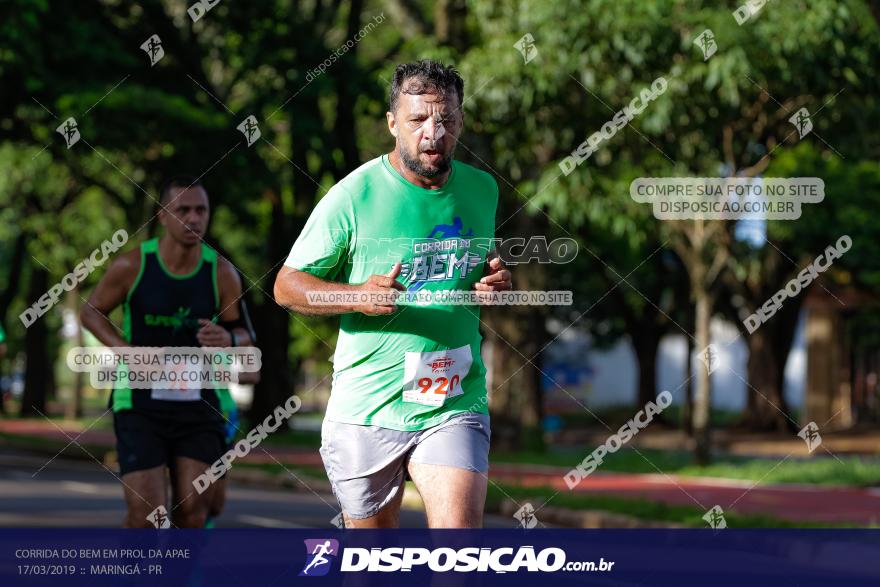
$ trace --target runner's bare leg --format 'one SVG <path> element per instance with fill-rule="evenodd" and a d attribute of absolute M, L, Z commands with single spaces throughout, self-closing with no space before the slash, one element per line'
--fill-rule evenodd
<path fill-rule="evenodd" d="M 127 514 L 122 527 L 129 528 L 151 528 L 155 525 L 147 518 L 156 508 L 167 503 L 166 480 L 166 468 L 164 464 L 156 467 L 127 473 L 121 477 L 127 509 Z"/>
<path fill-rule="evenodd" d="M 174 525 L 180 528 L 203 528 L 214 497 L 215 486 L 208 487 L 203 493 L 199 494 L 193 484 L 194 480 L 205 472 L 210 465 L 197 460 L 186 457 L 175 457 L 172 479 L 173 512 L 170 508 Z"/>
<path fill-rule="evenodd" d="M 482 528 L 488 480 L 486 474 L 455 467 L 423 464 L 410 461 L 409 472 L 424 502 L 430 528 Z"/>

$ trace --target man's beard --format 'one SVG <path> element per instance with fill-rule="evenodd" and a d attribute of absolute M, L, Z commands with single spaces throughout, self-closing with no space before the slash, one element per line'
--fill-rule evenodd
<path fill-rule="evenodd" d="M 442 157 L 433 165 L 427 166 L 422 163 L 417 153 L 414 158 L 405 147 L 402 143 L 399 147 L 399 154 L 404 165 L 411 171 L 419 176 L 427 178 L 432 178 L 445 173 L 450 169 L 450 165 L 452 153 Z"/>

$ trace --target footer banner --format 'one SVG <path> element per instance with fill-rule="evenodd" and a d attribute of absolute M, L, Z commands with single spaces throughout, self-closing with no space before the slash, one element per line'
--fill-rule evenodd
<path fill-rule="evenodd" d="M 513 530 L 270 530 L 264 529 L 184 530 L 2 529 L 0 533 L 0 585 L 9 586 L 225 586 L 272 587 L 295 584 L 396 585 L 541 585 L 542 580 L 558 585 L 774 585 L 813 585 L 827 587 L 842 585 L 880 585 L 880 533 L 876 530 L 766 530 L 751 529 Z"/>

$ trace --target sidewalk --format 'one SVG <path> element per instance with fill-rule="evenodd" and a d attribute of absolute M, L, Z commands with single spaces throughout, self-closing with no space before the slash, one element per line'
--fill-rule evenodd
<path fill-rule="evenodd" d="M 845 523 L 861 525 L 880 524 L 880 488 L 865 489 L 811 485 L 757 485 L 751 481 L 689 477 L 661 474 L 633 474 L 596 472 L 585 479 L 572 491 L 589 494 L 648 500 L 708 510 L 718 504 L 725 511 L 768 516 L 799 522 Z M 536 465 L 492 464 L 490 470 L 490 479 L 495 482 L 530 487 L 551 487 L 561 492 L 569 491 L 563 477 L 567 468 Z M 59 449 L 71 441 L 55 424 L 61 426 L 72 439 L 82 432 L 74 426 L 37 420 L 0 420 L 0 432 L 60 442 Z M 249 463 L 312 466 L 323 466 L 318 451 L 289 446 L 274 446 L 267 442 L 262 447 L 265 451 L 254 451 L 242 460 Z M 90 429 L 76 440 L 81 444 L 112 449 L 115 441 L 112 431 Z M 64 452 L 68 455 L 83 451 L 74 445 Z"/>

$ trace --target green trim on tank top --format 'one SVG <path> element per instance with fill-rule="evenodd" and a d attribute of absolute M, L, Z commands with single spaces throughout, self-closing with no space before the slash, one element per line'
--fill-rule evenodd
<path fill-rule="evenodd" d="M 195 268 L 190 272 L 186 274 L 175 274 L 170 271 L 164 262 L 159 251 L 158 244 L 158 237 L 144 243 L 144 248 L 145 252 L 151 252 L 155 254 L 159 265 L 163 272 L 171 279 L 182 280 L 194 277 L 201 269 L 205 260 L 204 253 L 206 246 L 202 243 L 201 255 Z"/>
<path fill-rule="evenodd" d="M 219 312 L 220 308 L 220 300 L 219 287 L 217 275 L 218 267 L 218 254 L 214 249 L 203 243 L 202 246 L 202 259 L 206 262 L 211 264 L 211 275 L 215 303 L 215 307 Z"/>
<path fill-rule="evenodd" d="M 231 413 L 237 409 L 235 402 L 228 388 L 219 388 L 214 390 L 218 398 L 219 404 L 224 417 L 228 420 Z"/>
<path fill-rule="evenodd" d="M 145 272 L 146 260 L 146 254 L 151 248 L 150 244 L 155 245 L 156 239 L 141 243 L 140 250 L 140 266 L 136 278 L 128 292 L 125 300 L 123 304 L 123 337 L 125 341 L 130 343 L 132 338 L 131 313 L 130 301 L 135 291 L 139 285 Z M 124 387 L 112 390 L 112 410 L 114 413 L 124 410 L 129 410 L 133 408 L 132 388 Z M 121 365 L 118 369 L 125 369 Z"/>
<path fill-rule="evenodd" d="M 133 283 L 126 296 L 125 304 L 127 305 L 141 281 L 145 271 L 146 261 L 146 254 L 148 248 L 146 245 L 152 241 L 147 241 L 140 244 L 140 265 L 138 273 Z"/>

